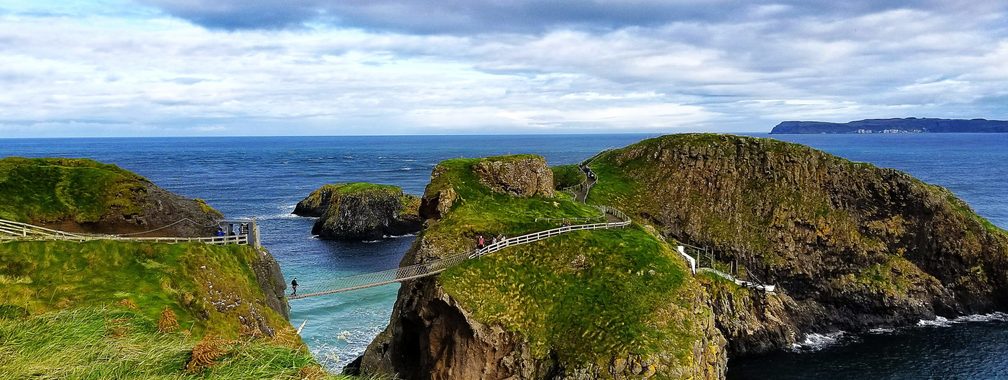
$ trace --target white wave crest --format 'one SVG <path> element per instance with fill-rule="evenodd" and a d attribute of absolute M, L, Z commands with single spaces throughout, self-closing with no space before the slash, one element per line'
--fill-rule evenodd
<path fill-rule="evenodd" d="M 917 326 L 924 327 L 948 327 L 954 324 L 967 323 L 1001 322 L 1008 322 L 1008 313 L 1000 312 L 994 312 L 992 313 L 961 316 L 951 320 L 943 317 L 939 316 L 932 320 L 920 320 L 917 324 Z"/>
<path fill-rule="evenodd" d="M 951 326 L 954 322 L 949 320 L 946 318 L 939 316 L 932 320 L 922 320 L 918 321 L 917 326 L 922 327 L 946 327 Z"/>
<path fill-rule="evenodd" d="M 841 339 L 848 334 L 843 330 L 824 334 L 814 333 L 806 334 L 804 341 L 792 344 L 791 350 L 795 352 L 802 352 L 817 351 L 840 343 Z"/>

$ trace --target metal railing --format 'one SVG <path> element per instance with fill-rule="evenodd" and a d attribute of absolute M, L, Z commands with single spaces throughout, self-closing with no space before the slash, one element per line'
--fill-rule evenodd
<path fill-rule="evenodd" d="M 527 244 L 574 231 L 619 228 L 626 227 L 632 223 L 629 217 L 621 211 L 605 206 L 597 206 L 603 213 L 614 215 L 622 220 L 618 222 L 598 223 L 564 226 L 499 240 L 484 247 L 470 252 L 461 253 L 428 262 L 377 272 L 368 273 L 338 278 L 313 291 L 298 295 L 293 295 L 287 298 L 293 300 L 332 294 L 389 284 L 434 275 L 466 260 L 478 258 L 512 246 Z"/>
<path fill-rule="evenodd" d="M 176 243 L 195 242 L 216 245 L 236 244 L 241 245 L 256 244 L 258 232 L 258 228 L 255 219 L 235 221 L 225 221 L 221 223 L 238 223 L 247 224 L 247 231 L 238 234 L 204 237 L 142 237 L 108 234 L 74 233 L 56 230 L 25 223 L 0 219 L 0 241 L 11 241 L 16 240 L 39 241 L 56 240 L 81 242 L 99 240 L 134 241 L 164 243 Z"/>

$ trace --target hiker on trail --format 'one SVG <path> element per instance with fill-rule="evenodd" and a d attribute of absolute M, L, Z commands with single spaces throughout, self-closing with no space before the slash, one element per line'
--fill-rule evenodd
<path fill-rule="evenodd" d="M 483 236 L 479 234 L 478 239 L 478 248 L 482 249 L 485 245 L 485 240 Z"/>
<path fill-rule="evenodd" d="M 291 295 L 293 296 L 297 296 L 296 295 L 298 284 L 296 277 L 294 277 L 291 282 L 291 284 L 293 291 Z"/>
<path fill-rule="evenodd" d="M 216 236 L 220 237 L 225 236 L 225 235 L 224 231 L 222 227 L 218 226 L 216 233 Z"/>

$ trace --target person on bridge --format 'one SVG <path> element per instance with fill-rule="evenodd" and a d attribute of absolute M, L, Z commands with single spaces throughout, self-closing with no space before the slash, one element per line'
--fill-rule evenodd
<path fill-rule="evenodd" d="M 294 277 L 291 282 L 291 284 L 293 291 L 291 295 L 292 296 L 296 296 L 296 295 L 298 284 L 296 277 Z"/>

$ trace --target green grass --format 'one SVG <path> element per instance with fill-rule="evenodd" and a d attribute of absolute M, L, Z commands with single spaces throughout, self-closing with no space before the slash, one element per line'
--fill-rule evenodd
<path fill-rule="evenodd" d="M 142 190 L 148 184 L 146 179 L 115 166 L 86 159 L 63 159 L 41 158 L 35 159 L 10 157 L 0 160 L 0 214 L 0 218 L 29 222 L 34 221 L 53 221 L 69 219 L 79 222 L 94 222 L 111 209 L 119 209 L 123 214 L 140 213 L 138 207 L 129 200 L 133 192 Z"/>
<path fill-rule="evenodd" d="M 494 192 L 482 184 L 473 172 L 472 167 L 482 159 L 451 159 L 439 164 L 435 175 L 427 189 L 427 193 L 431 194 L 447 187 L 453 187 L 458 197 L 449 213 L 443 218 L 431 224 L 424 233 L 427 238 L 437 242 L 438 246 L 448 248 L 451 253 L 460 253 L 470 249 L 477 234 L 489 237 L 500 235 L 514 236 L 560 226 L 561 218 L 579 218 L 600 217 L 602 213 L 593 207 L 574 202 L 570 196 L 562 194 L 552 197 L 535 196 L 524 198 L 518 198 Z M 502 160 L 499 156 L 493 160 Z"/>
<path fill-rule="evenodd" d="M 245 378 L 302 379 L 302 369 L 308 374 L 317 365 L 307 350 L 287 348 L 266 340 L 252 341 L 233 341 L 222 344 L 223 356 L 210 368 L 190 373 L 184 370 L 192 348 L 200 339 L 184 332 L 158 332 L 156 321 L 141 313 L 121 307 L 86 307 L 49 313 L 24 319 L 0 319 L 0 355 L 5 359 L 0 362 L 0 373 L 9 378 L 138 379 L 232 379 Z M 323 375 L 317 378 L 344 378 Z"/>
<path fill-rule="evenodd" d="M 671 248 L 639 227 L 625 229 L 576 232 L 527 245 L 514 247 L 449 269 L 439 278 L 445 290 L 479 320 L 499 324 L 529 339 L 535 356 L 541 359 L 553 351 L 563 364 L 604 363 L 613 357 L 627 354 L 648 355 L 658 353 L 668 354 L 685 361 L 696 338 L 692 302 L 695 290 L 687 285 L 688 271 Z"/>
<path fill-rule="evenodd" d="M 630 228 L 576 232 L 527 245 L 513 247 L 449 269 L 439 279 L 445 290 L 478 320 L 502 326 L 527 338 L 537 359 L 554 353 L 562 363 L 573 366 L 589 363 L 605 366 L 615 356 L 631 354 L 648 355 L 685 363 L 697 336 L 699 289 L 687 274 L 688 270 L 671 247 L 638 226 Z M 452 210 L 425 229 L 424 238 L 454 254 L 470 248 L 475 234 L 514 236 L 559 226 L 557 221 L 535 221 L 536 217 L 545 218 L 598 216 L 599 212 L 592 207 L 575 202 L 569 196 L 518 198 L 496 193 L 481 185 L 471 169 L 480 159 L 456 159 L 442 162 L 436 170 L 427 194 L 451 187 L 459 194 Z"/>
<path fill-rule="evenodd" d="M 562 189 L 583 183 L 587 178 L 583 171 L 576 165 L 562 165 L 550 167 L 553 173 L 554 183 L 554 189 Z"/>
<path fill-rule="evenodd" d="M 259 254 L 247 246 L 215 246 L 196 243 L 182 244 L 166 244 L 106 241 L 84 242 L 11 242 L 0 244 L 0 304 L 10 310 L 22 310 L 32 315 L 78 307 L 106 305 L 127 299 L 138 305 L 138 312 L 150 318 L 157 318 L 166 306 L 176 312 L 180 324 L 192 328 L 194 333 L 212 332 L 227 337 L 237 337 L 240 331 L 236 315 L 249 313 L 252 306 L 273 326 L 290 326 L 283 318 L 261 302 L 264 297 L 250 269 Z M 219 312 L 211 302 L 216 299 L 236 297 L 246 301 L 230 312 Z"/>
<path fill-rule="evenodd" d="M 302 201 L 308 207 L 314 209 L 318 208 L 334 194 L 340 195 L 373 194 L 386 194 L 394 197 L 398 197 L 403 206 L 403 214 L 417 214 L 420 203 L 420 199 L 415 196 L 405 194 L 401 188 L 396 186 L 361 182 L 353 182 L 351 183 L 345 183 L 327 184 L 322 186 L 314 191 Z"/>
<path fill-rule="evenodd" d="M 265 304 L 265 297 L 251 269 L 261 253 L 247 246 L 217 246 L 198 244 L 162 244 L 133 242 L 95 241 L 83 243 L 34 241 L 0 243 L 0 357 L 0 372 L 15 378 L 29 377 L 102 379 L 109 378 L 167 379 L 208 378 L 303 378 L 303 369 L 317 378 L 332 378 L 317 365 L 287 320 Z M 224 355 L 214 367 L 195 373 L 186 373 L 183 369 L 195 344 L 208 334 L 221 339 Z M 157 332 L 158 321 L 165 308 L 175 313 L 179 326 L 175 332 Z M 272 337 L 262 333 L 255 322 L 242 324 L 241 317 L 253 322 L 259 318 L 275 332 Z"/>

